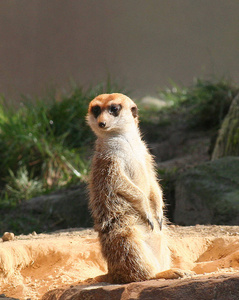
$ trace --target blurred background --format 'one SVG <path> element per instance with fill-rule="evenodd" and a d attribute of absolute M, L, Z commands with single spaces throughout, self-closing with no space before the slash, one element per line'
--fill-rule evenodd
<path fill-rule="evenodd" d="M 158 176 L 163 187 L 166 206 L 166 216 L 172 222 L 179 225 L 216 224 L 239 225 L 239 10 L 239 2 L 235 0 L 156 0 L 98 0 L 50 0 L 6 0 L 0 2 L 0 220 L 0 232 L 11 231 L 17 234 L 47 231 L 72 227 L 89 227 L 93 225 L 88 209 L 87 184 L 95 138 L 85 120 L 89 102 L 99 93 L 123 92 L 135 100 L 139 108 L 140 118 L 140 128 L 151 152 L 155 157 Z"/>
<path fill-rule="evenodd" d="M 84 85 L 94 84 L 104 80 L 109 74 L 119 82 L 125 84 L 136 96 L 153 95 L 158 87 L 163 87 L 169 84 L 170 80 L 183 84 L 190 84 L 195 76 L 207 75 L 228 76 L 237 82 L 239 75 L 239 3 L 235 0 L 224 1 L 220 0 L 177 0 L 146 0 L 123 0 L 119 1 L 103 0 L 98 1 L 92 0 L 71 1 L 63 0 L 39 0 L 27 1 L 6 0 L 0 2 L 0 92 L 16 101 L 20 94 L 43 95 L 48 87 L 67 88 L 71 80 Z"/>

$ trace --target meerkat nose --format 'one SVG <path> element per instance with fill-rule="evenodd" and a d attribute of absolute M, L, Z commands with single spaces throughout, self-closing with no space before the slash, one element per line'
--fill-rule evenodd
<path fill-rule="evenodd" d="M 104 128 L 106 126 L 106 122 L 100 122 L 99 125 L 100 128 Z"/>

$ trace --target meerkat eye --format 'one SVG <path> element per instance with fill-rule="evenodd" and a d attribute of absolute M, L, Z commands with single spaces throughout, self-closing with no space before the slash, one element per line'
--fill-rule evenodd
<path fill-rule="evenodd" d="M 95 118 L 96 118 L 100 115 L 101 111 L 101 110 L 100 106 L 96 105 L 97 106 L 93 106 L 91 109 L 91 111 Z"/>
<path fill-rule="evenodd" d="M 109 113 L 116 117 L 117 116 L 118 116 L 120 111 L 122 107 L 120 104 L 112 104 L 109 108 Z"/>

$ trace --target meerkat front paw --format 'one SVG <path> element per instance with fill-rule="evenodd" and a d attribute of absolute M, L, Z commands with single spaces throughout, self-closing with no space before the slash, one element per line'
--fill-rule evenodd
<path fill-rule="evenodd" d="M 160 230 L 162 230 L 163 222 L 163 218 L 158 216 L 157 218 L 156 218 L 159 225 Z"/>
<path fill-rule="evenodd" d="M 155 218 L 159 226 L 160 231 L 162 230 L 163 224 L 163 211 L 162 209 L 158 207 L 156 210 L 155 214 Z"/>

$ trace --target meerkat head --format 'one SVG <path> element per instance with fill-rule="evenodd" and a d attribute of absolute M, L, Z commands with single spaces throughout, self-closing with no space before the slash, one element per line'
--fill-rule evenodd
<path fill-rule="evenodd" d="M 132 126 L 137 127 L 138 125 L 138 110 L 136 104 L 128 97 L 122 94 L 116 93 L 111 94 L 104 94 L 100 95 L 95 98 L 90 102 L 87 117 L 87 121 L 90 126 L 97 136 L 105 136 L 110 135 L 121 134 L 129 130 Z"/>

